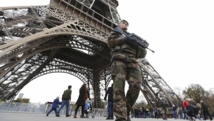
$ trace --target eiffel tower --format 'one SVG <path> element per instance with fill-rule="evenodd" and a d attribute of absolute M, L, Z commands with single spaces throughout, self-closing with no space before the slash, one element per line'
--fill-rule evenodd
<path fill-rule="evenodd" d="M 107 45 L 106 41 L 109 34 L 121 19 L 117 10 L 119 4 L 117 0 L 51 0 L 49 5 L 43 6 L 24 6 L 2 7 L 0 9 L 0 99 L 5 100 L 13 100 L 20 90 L 30 82 L 39 77 L 51 73 L 67 73 L 79 78 L 82 82 L 87 83 L 91 94 L 93 95 L 95 107 L 101 107 L 101 96 L 107 88 L 111 80 L 110 65 L 110 50 Z M 143 79 L 141 90 L 149 106 L 154 107 L 158 105 L 159 95 L 165 95 L 170 105 L 176 104 L 180 104 L 180 99 L 152 66 L 146 58 L 138 61 L 143 73 L 142 79 Z"/>

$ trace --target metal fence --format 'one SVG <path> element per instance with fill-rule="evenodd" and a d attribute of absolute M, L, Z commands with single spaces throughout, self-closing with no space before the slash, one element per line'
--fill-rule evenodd
<path fill-rule="evenodd" d="M 51 108 L 51 104 L 47 104 L 33 103 L 29 103 L 13 102 L 12 103 L 10 102 L 0 101 L 0 112 L 15 112 L 19 113 L 17 112 L 26 113 L 41 113 L 45 115 L 50 109 Z M 93 117 L 91 116 L 98 117 L 106 117 L 107 115 L 107 110 L 105 109 L 93 108 L 92 111 L 93 109 L 92 113 L 89 114 L 89 118 L 90 116 Z M 71 106 L 70 113 L 72 115 L 74 115 L 75 110 L 75 106 Z M 60 115 L 65 115 L 66 110 L 65 107 L 61 110 Z M 77 113 L 78 117 L 81 113 L 81 108 L 80 108 Z M 54 110 L 52 113 L 54 114 Z"/>
<path fill-rule="evenodd" d="M 12 102 L 7 102 L 1 101 L 0 104 L 0 111 L 3 112 L 19 112 L 34 113 L 45 113 L 45 106 L 46 108 L 45 104 L 33 103 L 28 103 Z"/>

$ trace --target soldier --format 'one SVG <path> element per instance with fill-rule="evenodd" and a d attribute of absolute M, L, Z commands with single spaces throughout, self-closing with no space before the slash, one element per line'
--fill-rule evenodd
<path fill-rule="evenodd" d="M 162 108 L 162 116 L 163 120 L 167 120 L 167 107 L 168 103 L 166 97 L 165 96 L 161 96 L 160 99 L 160 105 Z"/>
<path fill-rule="evenodd" d="M 111 49 L 112 55 L 112 63 L 111 67 L 112 71 L 113 87 L 114 91 L 113 100 L 114 109 L 113 107 L 114 115 L 116 116 L 116 120 L 114 121 L 130 121 L 130 119 L 129 114 L 138 97 L 141 85 L 142 78 L 141 73 L 141 71 L 139 65 L 137 61 L 137 58 L 144 58 L 146 55 L 146 50 L 138 45 L 139 44 L 132 43 L 133 41 L 131 37 L 115 32 L 112 32 L 108 39 L 108 45 Z M 122 20 L 118 25 L 119 28 L 128 34 L 127 29 L 129 24 L 126 20 Z M 124 91 L 125 85 L 125 81 L 127 80 L 129 86 L 126 97 Z M 141 53 L 140 55 L 138 54 Z"/>

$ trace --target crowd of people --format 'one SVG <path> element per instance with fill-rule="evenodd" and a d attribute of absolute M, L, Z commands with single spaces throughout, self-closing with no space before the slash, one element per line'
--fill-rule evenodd
<path fill-rule="evenodd" d="M 200 101 L 200 103 L 196 103 L 193 99 L 187 99 L 185 97 L 182 103 L 182 106 L 173 105 L 171 108 L 172 114 L 172 118 L 177 119 L 186 119 L 191 121 L 195 121 L 196 119 L 203 120 L 209 119 L 212 120 L 212 116 L 210 115 L 208 106 L 207 106 L 203 100 Z M 150 109 L 142 107 L 133 106 L 128 116 L 130 121 L 131 119 L 132 118 L 155 118 L 157 119 L 162 118 L 163 120 L 167 120 L 167 116 L 169 107 L 168 102 L 165 96 L 160 96 L 160 101 L 159 99 L 158 104 L 159 108 L 156 107 L 152 109 Z M 81 108 L 81 113 L 80 118 L 84 118 L 89 116 L 88 115 L 92 110 L 92 104 L 90 100 L 89 92 L 87 87 L 85 83 L 80 87 L 79 92 L 79 96 L 75 104 L 76 104 L 75 112 L 74 114 L 74 118 L 77 118 L 77 112 L 79 108 L 80 106 Z M 60 117 L 60 112 L 63 107 L 66 106 L 66 111 L 65 115 L 66 117 L 70 117 L 71 116 L 70 111 L 70 103 L 72 91 L 71 89 L 72 87 L 70 84 L 67 89 L 63 92 L 62 97 L 62 101 L 61 103 L 59 97 L 56 97 L 53 101 L 53 103 L 50 109 L 47 113 L 46 116 L 50 116 L 49 115 L 52 111 L 56 111 L 55 112 L 56 117 Z M 107 89 L 104 99 L 106 101 L 108 96 L 108 115 L 106 119 L 107 120 L 114 120 L 114 114 L 113 107 L 114 103 L 113 98 L 113 84 Z M 58 105 L 61 104 L 60 106 Z M 83 115 L 85 114 L 86 116 Z"/>
<path fill-rule="evenodd" d="M 211 121 L 212 119 L 212 117 L 209 112 L 208 107 L 202 99 L 199 103 L 196 103 L 193 99 L 189 99 L 189 100 L 185 98 L 184 97 L 183 104 L 183 108 L 185 111 L 185 118 L 189 119 L 193 121 L 197 120 L 195 119 L 200 119 L 201 121 L 202 117 L 204 121 L 205 120 L 209 118 Z"/>
<path fill-rule="evenodd" d="M 191 99 L 188 99 L 184 98 L 182 105 L 183 106 L 179 106 L 173 105 L 170 110 L 170 108 L 165 102 L 163 98 L 161 98 L 158 105 L 161 106 L 158 108 L 156 107 L 152 109 L 148 109 L 148 108 L 134 106 L 131 112 L 130 118 L 155 118 L 157 119 L 162 118 L 163 120 L 167 120 L 167 116 L 169 118 L 179 119 L 183 119 L 186 120 L 195 121 L 196 119 L 201 120 L 205 120 L 209 119 L 212 120 L 212 116 L 210 115 L 208 106 L 207 106 L 203 100 L 200 101 L 200 103 L 195 103 L 195 101 Z M 170 116 L 166 114 L 171 114 L 171 116 Z M 167 106 L 167 110 L 166 108 Z M 169 112 L 170 111 L 172 112 Z"/>

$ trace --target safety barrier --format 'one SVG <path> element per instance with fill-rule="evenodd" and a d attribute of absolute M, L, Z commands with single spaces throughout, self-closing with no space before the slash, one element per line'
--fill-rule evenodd
<path fill-rule="evenodd" d="M 31 103 L 12 102 L 12 103 L 10 102 L 0 101 L 0 112 L 15 112 L 20 113 L 18 112 L 23 113 L 43 113 L 44 115 L 50 110 L 51 106 L 50 104 Z M 106 117 L 107 115 L 107 110 L 105 109 L 96 108 L 92 108 L 92 112 L 89 115 L 89 117 Z M 71 106 L 70 113 L 70 114 L 74 115 L 75 110 L 75 106 Z M 60 115 L 65 115 L 65 111 L 66 111 L 65 107 L 61 110 Z M 77 116 L 80 116 L 81 112 L 81 108 L 80 108 L 77 113 Z M 52 115 L 54 114 L 54 111 L 53 110 Z"/>

